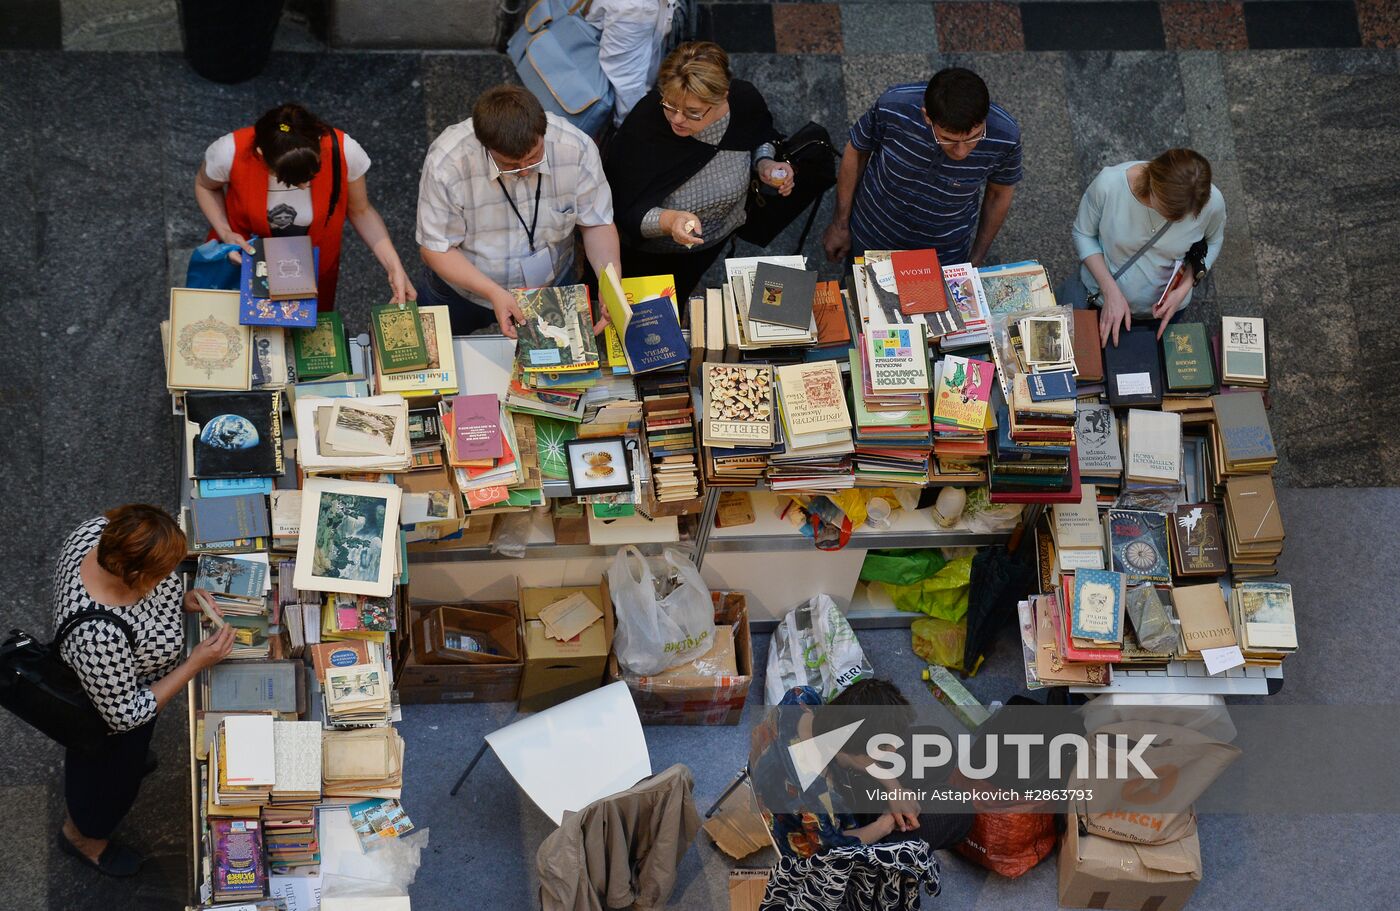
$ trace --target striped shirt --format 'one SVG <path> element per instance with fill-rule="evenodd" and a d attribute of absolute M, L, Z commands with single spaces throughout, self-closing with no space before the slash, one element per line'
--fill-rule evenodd
<path fill-rule="evenodd" d="M 506 290 L 526 286 L 523 265 L 531 252 L 526 226 L 534 219 L 537 180 L 540 185 L 535 248 L 549 248 L 556 284 L 573 282 L 574 227 L 612 224 L 612 198 L 596 145 L 587 135 L 553 113 L 547 113 L 543 163 L 526 175 L 502 175 L 474 131 L 471 119 L 450 126 L 430 145 L 420 181 L 416 237 L 421 246 L 438 253 L 458 248 L 474 266 Z M 485 306 L 486 301 L 453 285 L 459 294 Z M 503 189 L 511 195 L 515 208 L 507 200 Z"/>
<path fill-rule="evenodd" d="M 936 249 L 942 262 L 955 263 L 968 261 L 984 184 L 1015 185 L 1022 178 L 1020 130 L 1015 120 L 998 105 L 991 104 L 986 124 L 987 134 L 964 160 L 954 161 L 942 152 L 922 114 L 925 83 L 907 83 L 888 88 L 875 103 L 851 128 L 850 141 L 857 150 L 871 154 L 855 194 L 850 221 L 853 254 L 868 250 Z"/>

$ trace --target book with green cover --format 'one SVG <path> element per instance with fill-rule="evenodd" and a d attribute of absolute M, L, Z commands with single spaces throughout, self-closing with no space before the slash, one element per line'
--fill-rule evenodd
<path fill-rule="evenodd" d="M 316 379 L 337 374 L 348 374 L 350 370 L 349 352 L 340 314 L 334 311 L 319 314 L 317 326 L 306 329 L 293 330 L 292 334 L 295 365 L 298 379 Z"/>
<path fill-rule="evenodd" d="M 1166 387 L 1172 391 L 1201 391 L 1211 389 L 1215 382 L 1205 328 L 1203 323 L 1183 323 L 1170 326 L 1162 338 Z"/>
<path fill-rule="evenodd" d="M 413 371 L 427 367 L 430 359 L 424 337 L 422 323 L 417 303 L 407 302 L 401 305 L 391 304 L 373 306 L 370 310 L 370 319 L 376 355 L 381 372 L 390 373 Z"/>

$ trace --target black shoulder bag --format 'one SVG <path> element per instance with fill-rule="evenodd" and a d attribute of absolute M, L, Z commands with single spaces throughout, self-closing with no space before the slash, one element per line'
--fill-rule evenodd
<path fill-rule="evenodd" d="M 107 610 L 95 609 L 78 613 L 61 624 L 52 643 L 45 645 L 35 637 L 15 628 L 0 646 L 0 704 L 24 721 L 64 747 L 88 752 L 102 745 L 111 732 L 107 723 L 92 703 L 73 669 L 61 658 L 60 650 L 67 637 L 79 625 L 93 619 L 106 619 L 122 631 L 134 652 L 136 643 L 133 630 L 124 619 Z"/>
<path fill-rule="evenodd" d="M 795 182 L 791 193 L 785 197 L 756 178 L 752 179 L 746 205 L 747 215 L 745 223 L 736 232 L 738 237 L 759 247 L 767 248 L 779 234 L 810 208 L 807 220 L 794 252 L 800 253 L 825 195 L 836 182 L 837 154 L 826 129 L 817 123 L 809 122 L 789 137 L 777 143 L 776 160 L 790 162 L 795 172 Z"/>

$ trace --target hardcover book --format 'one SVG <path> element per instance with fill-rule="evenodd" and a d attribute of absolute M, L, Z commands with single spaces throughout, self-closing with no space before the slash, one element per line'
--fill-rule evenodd
<path fill-rule="evenodd" d="M 747 316 L 751 320 L 807 331 L 812 323 L 814 297 L 817 280 L 817 272 L 796 269 L 760 261 L 755 272 Z"/>
<path fill-rule="evenodd" d="M 192 450 L 192 476 L 196 478 L 223 478 L 276 477 L 283 472 L 283 456 L 280 405 L 281 395 L 276 391 L 251 391 L 247 392 L 191 392 L 186 395 L 186 418 L 195 426 Z"/>
<path fill-rule="evenodd" d="M 1265 344 L 1264 319 L 1258 318 L 1223 316 L 1221 337 L 1222 357 L 1223 382 L 1256 385 L 1267 385 L 1267 366 Z"/>
<path fill-rule="evenodd" d="M 251 330 L 239 322 L 239 295 L 236 291 L 172 288 L 170 294 L 169 340 L 167 358 L 167 386 L 173 390 L 209 389 L 218 390 L 248 390 L 251 382 Z"/>
<path fill-rule="evenodd" d="M 192 544 L 208 544 L 217 542 L 264 537 L 270 533 L 266 498 L 259 494 L 247 494 L 237 496 L 208 499 L 193 499 L 190 503 L 190 536 Z"/>
<path fill-rule="evenodd" d="M 267 876 L 264 859 L 264 847 L 259 819 L 237 819 L 211 818 L 209 822 L 213 842 L 212 875 L 213 896 L 216 901 L 232 901 L 244 898 L 260 898 L 266 896 Z"/>
<path fill-rule="evenodd" d="M 1298 648 L 1291 585 L 1283 583 L 1243 582 L 1236 587 L 1235 594 L 1238 600 L 1240 617 L 1246 645 L 1251 649 L 1269 649 L 1292 650 Z"/>
<path fill-rule="evenodd" d="M 703 366 L 704 444 L 724 447 L 743 446 L 769 446 L 773 440 L 773 367 L 765 364 L 723 364 L 706 362 Z"/>
<path fill-rule="evenodd" d="M 1078 444 L 1079 464 L 1081 473 L 1087 477 L 1112 477 L 1121 475 L 1123 468 L 1117 417 L 1109 405 L 1078 403 L 1076 413 L 1075 437 Z"/>
<path fill-rule="evenodd" d="M 1103 356 L 1109 404 L 1117 407 L 1141 405 L 1159 406 L 1162 398 L 1162 372 L 1159 346 L 1154 332 L 1149 326 L 1140 325 L 1130 331 L 1120 333 L 1117 347 L 1111 341 L 1103 350 Z"/>
<path fill-rule="evenodd" d="M 462 462 L 500 458 L 502 454 L 502 437 L 500 423 L 501 412 L 499 399 L 493 394 L 458 395 L 452 399 L 452 413 L 455 461 Z"/>
<path fill-rule="evenodd" d="M 581 285 L 528 289 L 517 289 L 513 292 L 525 320 L 517 329 L 517 357 L 525 372 L 591 370 L 600 364 L 587 288 Z"/>
<path fill-rule="evenodd" d="M 1104 517 L 1105 535 L 1109 547 L 1111 568 L 1116 572 L 1124 573 L 1138 581 L 1171 582 L 1165 515 L 1157 512 L 1120 509 L 1109 509 Z"/>
<path fill-rule="evenodd" d="M 267 269 L 268 298 L 275 300 L 313 298 L 317 296 L 317 274 L 312 242 L 308 234 L 294 236 L 268 237 L 262 240 Z"/>
<path fill-rule="evenodd" d="M 445 395 L 455 394 L 459 388 L 449 309 L 445 306 L 420 306 L 418 311 L 429 363 L 419 372 L 387 373 L 380 371 L 376 377 L 376 386 L 379 394 L 399 393 L 407 397 L 432 394 Z"/>
<path fill-rule="evenodd" d="M 994 365 L 990 362 L 948 354 L 943 360 L 937 387 L 934 391 L 934 423 L 950 425 L 966 430 L 981 431 L 987 429 L 987 418 L 995 371 Z"/>
<path fill-rule="evenodd" d="M 266 594 L 269 567 L 267 563 L 254 560 L 210 554 L 201 554 L 198 560 L 194 587 L 213 593 L 240 599 L 261 601 Z"/>
<path fill-rule="evenodd" d="M 1189 392 L 1207 390 L 1215 386 L 1215 381 L 1205 327 L 1203 323 L 1183 323 L 1168 326 L 1162 338 L 1166 386 L 1170 391 Z"/>
<path fill-rule="evenodd" d="M 407 302 L 401 305 L 390 304 L 371 306 L 370 311 L 370 320 L 376 355 L 380 369 L 385 373 L 407 372 L 423 369 L 429 365 L 429 358 L 424 336 L 424 330 L 416 302 Z"/>
<path fill-rule="evenodd" d="M 1077 395 L 1077 388 L 1072 370 L 1030 374 L 1026 376 L 1030 397 L 1034 402 L 1065 400 L 1074 400 Z"/>
<path fill-rule="evenodd" d="M 1121 573 L 1102 570 L 1085 569 L 1075 572 L 1071 616 L 1072 627 L 1070 632 L 1073 637 L 1101 642 L 1122 642 L 1125 593 L 1125 578 Z"/>
<path fill-rule="evenodd" d="M 1099 342 L 1098 314 L 1093 309 L 1073 310 L 1072 336 L 1073 353 L 1079 381 L 1086 383 L 1095 383 L 1104 381 L 1103 351 Z"/>
<path fill-rule="evenodd" d="M 1228 569 L 1225 545 L 1217 507 L 1212 503 L 1179 505 L 1172 515 L 1173 560 L 1177 576 L 1222 576 Z"/>
<path fill-rule="evenodd" d="M 350 363 L 348 347 L 340 314 L 332 310 L 319 316 L 317 324 L 313 328 L 292 330 L 294 361 L 297 375 L 300 380 L 317 379 L 350 372 Z"/>
<path fill-rule="evenodd" d="M 1188 652 L 1198 653 L 1203 649 L 1223 648 L 1238 644 L 1234 630 L 1220 586 L 1215 582 L 1205 584 L 1175 587 L 1171 592 L 1183 639 Z"/>
<path fill-rule="evenodd" d="M 838 281 L 827 281 L 817 283 L 813 304 L 813 313 L 817 328 L 817 347 L 833 347 L 849 345 L 851 341 L 850 331 L 845 304 Z"/>
<path fill-rule="evenodd" d="M 1223 450 L 1222 456 L 1226 467 L 1232 469 L 1240 466 L 1271 465 L 1277 460 L 1277 453 L 1261 393 L 1257 390 L 1243 390 L 1235 393 L 1213 395 L 1211 399 Z"/>
<path fill-rule="evenodd" d="M 906 324 L 868 328 L 864 340 L 864 354 L 869 369 L 871 389 L 874 393 L 897 392 L 923 392 L 929 389 L 929 362 L 922 327 Z"/>
<path fill-rule="evenodd" d="M 689 353 L 672 299 L 665 297 L 654 297 L 631 305 L 629 320 L 624 331 L 623 342 L 633 374 L 638 374 L 681 366 L 689 362 Z"/>
<path fill-rule="evenodd" d="M 1181 414 L 1132 408 L 1128 410 L 1127 463 L 1127 478 L 1134 481 L 1173 483 L 1179 479 L 1181 472 Z"/>
<path fill-rule="evenodd" d="M 899 300 L 899 309 L 906 317 L 917 314 L 940 313 L 948 310 L 948 303 L 941 266 L 935 249 L 908 250 L 891 252 L 891 258 Z"/>
<path fill-rule="evenodd" d="M 835 362 L 826 362 L 785 365 L 777 368 L 777 377 L 780 385 L 786 426 L 793 435 L 809 434 L 848 429 L 851 424 L 844 393 L 844 386 L 839 368 Z"/>
<path fill-rule="evenodd" d="M 315 326 L 318 320 L 317 300 L 314 294 L 306 298 L 269 299 L 265 264 L 263 260 L 263 238 L 255 237 L 249 240 L 257 252 L 252 257 L 244 255 L 240 271 L 240 324 L 256 326 L 274 326 L 292 328 L 307 328 Z M 319 251 L 313 251 L 313 263 L 318 263 Z M 258 269 L 264 270 L 259 277 Z"/>
<path fill-rule="evenodd" d="M 1226 481 L 1225 501 L 1229 520 L 1235 531 L 1235 535 L 1240 544 L 1276 543 L 1284 540 L 1285 535 L 1272 478 L 1267 475 L 1231 478 Z"/>

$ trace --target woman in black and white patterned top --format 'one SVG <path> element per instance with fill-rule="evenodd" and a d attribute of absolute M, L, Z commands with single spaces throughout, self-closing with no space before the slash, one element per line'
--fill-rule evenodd
<path fill-rule="evenodd" d="M 90 752 L 68 749 L 65 759 L 65 794 L 69 815 L 58 838 L 60 848 L 107 875 L 134 875 L 142 860 L 135 851 L 107 840 L 134 802 L 142 778 L 151 769 L 146 758 L 158 711 L 200 671 L 220 661 L 232 648 L 233 632 L 229 626 L 199 645 L 185 662 L 179 661 L 183 643 L 182 611 L 198 613 L 204 593 L 187 592 L 174 570 L 186 553 L 186 538 L 173 518 L 157 507 L 137 504 L 120 507 L 78 526 L 67 538 L 55 569 L 53 600 L 55 630 L 73 615 L 100 609 L 120 617 L 131 628 L 132 640 L 118 624 L 103 618 L 79 624 L 62 644 L 61 657 L 76 672 L 87 694 L 113 732 L 102 747 Z"/>

